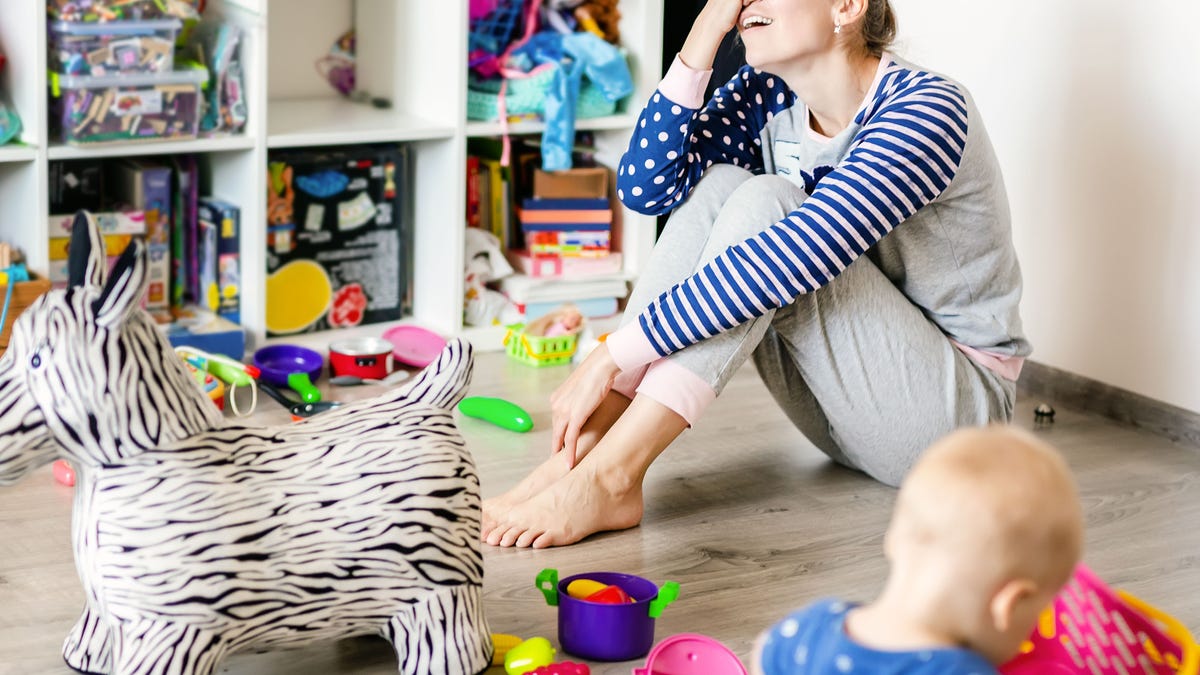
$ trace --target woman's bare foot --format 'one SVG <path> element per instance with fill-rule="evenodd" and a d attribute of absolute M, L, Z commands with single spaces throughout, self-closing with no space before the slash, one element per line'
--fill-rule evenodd
<path fill-rule="evenodd" d="M 496 525 L 497 517 L 508 513 L 511 509 L 535 496 L 543 490 L 567 475 L 570 470 L 565 453 L 556 452 L 547 459 L 511 489 L 496 498 L 483 500 L 481 537 L 485 540 Z"/>
<path fill-rule="evenodd" d="M 631 528 L 639 524 L 643 513 L 643 495 L 640 477 L 629 477 L 622 472 L 602 469 L 597 462 L 590 462 L 585 459 L 572 471 L 527 501 L 513 506 L 499 516 L 493 527 L 484 538 L 489 545 L 543 548 L 572 544 L 593 533 Z"/>
<path fill-rule="evenodd" d="M 496 498 L 483 500 L 481 536 L 485 541 L 495 527 L 498 517 L 509 512 L 513 508 L 527 501 L 565 476 L 571 469 L 564 453 L 556 452 L 512 488 Z M 606 397 L 581 430 L 576 453 L 576 466 L 596 446 L 630 404 L 630 400 L 615 392 Z"/>

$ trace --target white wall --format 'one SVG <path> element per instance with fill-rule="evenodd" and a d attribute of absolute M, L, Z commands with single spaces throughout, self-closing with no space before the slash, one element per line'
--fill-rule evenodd
<path fill-rule="evenodd" d="M 1179 0 L 892 0 L 901 26 L 897 54 L 962 81 L 974 94 L 1003 166 L 1014 218 L 1014 234 L 1026 285 L 1022 313 L 1038 361 L 1200 413 L 1200 1 Z"/>

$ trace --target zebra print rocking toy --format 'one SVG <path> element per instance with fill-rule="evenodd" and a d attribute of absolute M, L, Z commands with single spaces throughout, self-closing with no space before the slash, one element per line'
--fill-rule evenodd
<path fill-rule="evenodd" d="M 70 288 L 49 292 L 16 320 L 10 346 L 0 363 L 0 484 L 9 483 L 59 455 L 78 467 L 72 539 L 87 606 L 64 644 L 64 658 L 74 670 L 108 675 L 212 674 L 228 654 L 242 650 L 293 647 L 314 641 L 368 634 L 383 635 L 395 647 L 401 673 L 458 675 L 483 672 L 491 660 L 492 642 L 483 612 L 479 485 L 473 462 L 449 412 L 469 383 L 472 361 L 469 344 L 453 340 L 435 363 L 405 388 L 328 412 L 303 423 L 269 428 L 232 425 L 212 406 L 139 304 L 146 283 L 145 258 L 139 242 L 128 247 L 105 282 L 103 240 L 92 218 L 83 212 L 75 218 L 70 251 Z"/>

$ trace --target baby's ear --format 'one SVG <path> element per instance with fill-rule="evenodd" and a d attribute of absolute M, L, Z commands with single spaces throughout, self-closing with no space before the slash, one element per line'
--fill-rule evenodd
<path fill-rule="evenodd" d="M 1012 626 L 1015 612 L 1022 601 L 1031 598 L 1036 594 L 1038 587 L 1032 580 L 1020 578 L 1010 580 L 1001 587 L 993 597 L 989 608 L 994 628 L 1001 633 L 1007 632 Z"/>

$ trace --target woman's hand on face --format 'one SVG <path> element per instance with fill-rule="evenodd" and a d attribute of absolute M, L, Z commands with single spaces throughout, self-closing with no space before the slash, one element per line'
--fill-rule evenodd
<path fill-rule="evenodd" d="M 679 58 L 690 68 L 703 71 L 711 69 L 718 50 L 726 34 L 737 25 L 740 14 L 744 6 L 756 0 L 708 0 L 698 15 L 679 53 Z"/>
<path fill-rule="evenodd" d="M 738 21 L 743 8 L 755 0 L 708 0 L 705 4 L 697 18 L 696 23 L 704 22 L 706 27 L 718 32 L 722 38 L 731 30 L 737 27 Z"/>
<path fill-rule="evenodd" d="M 552 394 L 551 401 L 553 436 L 553 450 L 566 452 L 569 467 L 575 465 L 576 450 L 581 428 L 611 390 L 619 369 L 614 362 L 605 343 L 601 343 L 587 357 Z"/>

